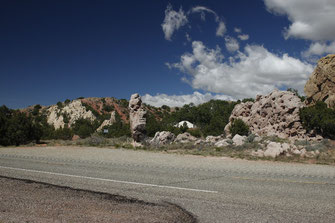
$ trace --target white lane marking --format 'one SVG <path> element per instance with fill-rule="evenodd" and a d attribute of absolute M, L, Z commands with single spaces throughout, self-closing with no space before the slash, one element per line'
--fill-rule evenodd
<path fill-rule="evenodd" d="M 58 173 L 52 172 L 42 171 L 27 169 L 18 168 L 10 167 L 0 166 L 0 168 L 12 170 L 15 170 L 29 172 L 37 173 L 48 174 L 52 175 L 70 177 L 86 179 L 103 181 L 110 182 L 127 184 L 152 187 L 164 188 L 180 190 L 193 191 L 197 192 L 214 193 L 218 193 L 218 191 L 205 190 L 189 188 L 178 187 L 162 185 L 152 184 L 143 183 L 127 181 L 115 180 L 102 178 L 98 178 L 85 176 L 74 175 L 68 174 Z"/>

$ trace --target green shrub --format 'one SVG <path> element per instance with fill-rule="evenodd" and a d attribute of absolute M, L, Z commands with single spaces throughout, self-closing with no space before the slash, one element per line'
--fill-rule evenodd
<path fill-rule="evenodd" d="M 81 119 L 76 120 L 75 124 L 74 124 L 72 129 L 74 134 L 78 135 L 82 138 L 90 137 L 89 136 L 93 133 L 94 133 L 95 129 L 94 123 L 91 121 L 90 120 L 81 118 Z"/>
<path fill-rule="evenodd" d="M 246 98 L 242 100 L 243 103 L 250 102 L 255 102 L 255 99 L 251 98 Z"/>
<path fill-rule="evenodd" d="M 235 134 L 243 135 L 247 136 L 249 132 L 249 128 L 248 125 L 245 124 L 243 120 L 239 119 L 235 119 L 232 123 L 229 130 L 232 135 L 233 136 L 237 135 Z"/>
<path fill-rule="evenodd" d="M 73 135 L 73 131 L 69 128 L 65 126 L 64 128 L 60 128 L 54 131 L 52 137 L 53 139 L 70 140 L 72 139 Z"/>
<path fill-rule="evenodd" d="M 35 123 L 32 117 L 20 112 L 15 110 L 9 109 L 5 106 L 0 106 L 0 145 L 8 146 L 11 145 L 17 145 L 26 144 L 34 141 L 38 142 L 42 136 L 42 132 L 40 126 Z"/>
<path fill-rule="evenodd" d="M 57 101 L 57 105 L 58 109 L 62 109 L 63 107 L 63 103 L 59 101 L 58 103 Z"/>
<path fill-rule="evenodd" d="M 335 139 L 335 110 L 331 109 L 332 108 L 327 108 L 327 105 L 323 102 L 319 101 L 313 106 L 309 107 L 305 107 L 301 109 L 299 114 L 304 128 L 308 131 L 313 131 L 316 133 L 321 135 L 326 138 Z"/>
<path fill-rule="evenodd" d="M 71 101 L 68 99 L 67 98 L 64 102 L 65 104 L 69 104 Z"/>
<path fill-rule="evenodd" d="M 41 105 L 37 104 L 38 105 L 35 105 L 33 110 L 32 113 L 33 116 L 37 116 L 38 115 L 41 108 Z"/>
<path fill-rule="evenodd" d="M 113 106 L 104 104 L 103 106 L 103 110 L 107 112 L 110 112 L 114 110 L 114 107 Z"/>
<path fill-rule="evenodd" d="M 166 105 L 162 105 L 161 108 L 170 112 L 170 107 Z"/>
<path fill-rule="evenodd" d="M 191 134 L 191 135 L 195 137 L 200 138 L 204 135 L 203 134 L 199 128 L 193 128 L 191 129 L 187 129 L 187 132 Z"/>

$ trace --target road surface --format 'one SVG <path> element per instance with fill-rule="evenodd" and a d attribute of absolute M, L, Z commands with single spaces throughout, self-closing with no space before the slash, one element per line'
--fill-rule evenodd
<path fill-rule="evenodd" d="M 0 148 L 0 175 L 5 176 L 39 181 L 64 186 L 122 195 L 139 199 L 150 202 L 170 202 L 179 205 L 196 216 L 200 222 L 211 223 L 220 222 L 335 222 L 335 166 L 297 164 L 273 162 L 237 160 L 229 158 L 207 157 L 157 153 L 142 151 L 85 147 L 38 147 L 36 148 Z"/>

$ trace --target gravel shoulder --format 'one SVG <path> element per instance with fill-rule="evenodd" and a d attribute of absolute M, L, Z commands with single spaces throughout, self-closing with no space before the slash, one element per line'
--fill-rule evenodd
<path fill-rule="evenodd" d="M 100 222 L 121 223 L 125 222 L 130 223 L 136 222 L 137 223 L 143 222 L 150 223 L 165 223 L 176 222 L 191 223 L 197 221 L 192 215 L 178 206 L 171 204 L 158 204 L 150 203 L 117 195 L 75 189 L 68 187 L 64 187 L 27 180 L 22 180 L 0 176 L 0 222 L 91 222 Z"/>

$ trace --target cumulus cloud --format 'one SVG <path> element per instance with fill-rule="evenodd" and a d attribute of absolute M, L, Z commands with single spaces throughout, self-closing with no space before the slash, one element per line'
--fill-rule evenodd
<path fill-rule="evenodd" d="M 226 49 L 230 52 L 234 52 L 238 50 L 239 50 L 239 45 L 238 41 L 234 38 L 232 37 L 228 37 L 228 35 L 225 39 L 225 43 Z"/>
<path fill-rule="evenodd" d="M 286 38 L 292 37 L 310 40 L 315 41 L 335 40 L 335 0 L 292 0 L 288 1 L 280 0 L 264 0 L 266 6 L 269 11 L 281 15 L 286 15 L 291 23 L 290 26 L 285 28 L 284 33 Z"/>
<path fill-rule="evenodd" d="M 242 31 L 241 28 L 239 28 L 235 27 L 234 30 L 234 32 L 239 33 L 243 32 Z"/>
<path fill-rule="evenodd" d="M 325 42 L 317 42 L 311 43 L 311 44 L 307 50 L 302 53 L 303 56 L 305 57 L 320 56 L 324 54 L 335 53 L 335 41 L 331 42 L 329 44 Z"/>
<path fill-rule="evenodd" d="M 192 94 L 180 95 L 176 95 L 158 94 L 154 96 L 153 96 L 149 94 L 145 94 L 142 98 L 143 102 L 149 104 L 153 106 L 160 107 L 163 105 L 167 105 L 171 107 L 182 107 L 183 105 L 192 103 L 196 105 L 204 103 L 209 101 L 213 99 L 226 100 L 233 100 L 231 97 L 219 94 L 215 94 L 207 93 L 203 94 L 199 92 L 196 91 Z"/>
<path fill-rule="evenodd" d="M 238 38 L 243 41 L 245 41 L 249 39 L 249 35 L 247 34 L 240 34 L 242 35 L 238 35 Z"/>
<path fill-rule="evenodd" d="M 218 36 L 223 37 L 226 31 L 226 27 L 225 23 L 221 21 L 221 23 L 220 21 L 218 27 L 216 31 L 216 36 Z"/>
<path fill-rule="evenodd" d="M 165 35 L 165 39 L 170 40 L 174 32 L 175 31 L 186 24 L 187 24 L 188 20 L 182 8 L 179 9 L 179 12 L 175 11 L 172 7 L 170 3 L 167 7 L 167 8 L 165 11 L 165 18 L 162 24 L 161 24 L 163 31 Z"/>
<path fill-rule="evenodd" d="M 211 92 L 220 93 L 237 98 L 243 98 L 254 97 L 258 94 L 266 94 L 277 88 L 289 87 L 297 89 L 301 92 L 306 81 L 313 70 L 313 66 L 307 63 L 301 61 L 286 54 L 278 55 L 270 52 L 262 46 L 258 45 L 247 45 L 242 53 L 239 51 L 234 58 L 231 58 L 227 61 L 223 61 L 223 56 L 219 47 L 215 49 L 209 49 L 201 41 L 193 41 L 192 46 L 194 52 L 183 54 L 179 62 L 174 64 L 170 64 L 171 67 L 176 68 L 187 74 L 186 82 L 196 89 L 202 89 Z"/>

